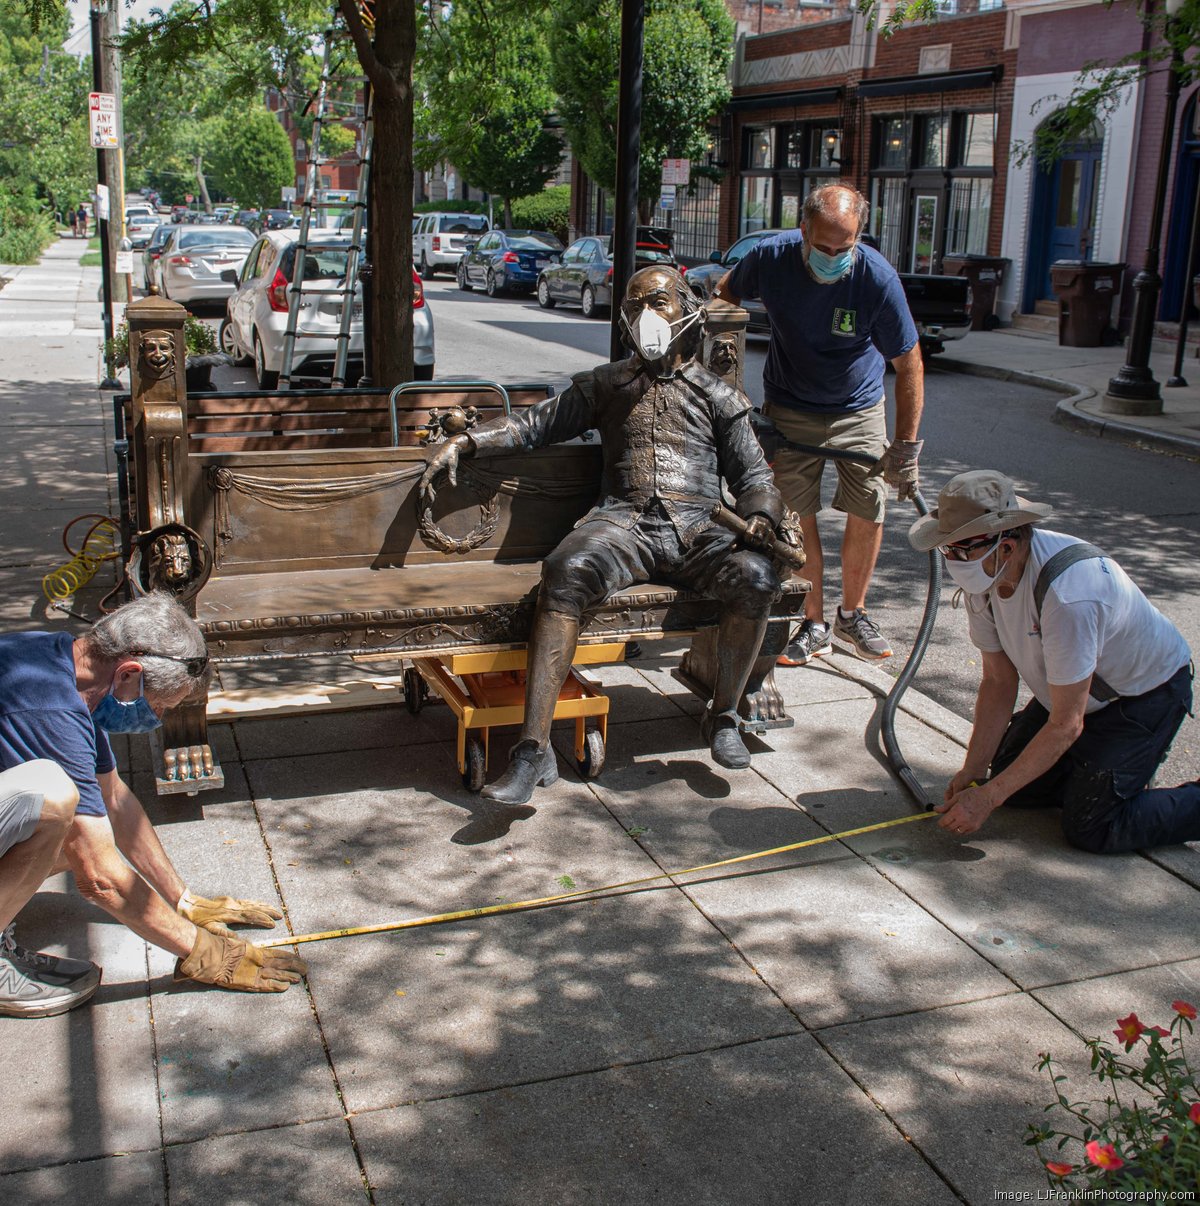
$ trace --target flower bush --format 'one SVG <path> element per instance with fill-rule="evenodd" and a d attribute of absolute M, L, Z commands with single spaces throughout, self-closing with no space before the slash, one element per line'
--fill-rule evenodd
<path fill-rule="evenodd" d="M 1035 1067 L 1049 1076 L 1057 1099 L 1045 1111 L 1067 1116 L 1066 1130 L 1031 1124 L 1026 1142 L 1037 1148 L 1052 1186 L 1069 1191 L 1159 1190 L 1195 1193 L 1200 1183 L 1200 1092 L 1186 1052 L 1185 1036 L 1191 1036 L 1198 1009 L 1186 1001 L 1176 1000 L 1169 1030 L 1143 1023 L 1134 1012 L 1118 1020 L 1114 1033 L 1119 1049 L 1101 1037 L 1084 1041 L 1091 1055 L 1091 1071 L 1108 1092 L 1102 1101 L 1071 1102 L 1062 1091 L 1066 1076 L 1058 1072 L 1050 1054 L 1042 1052 Z M 1048 1158 L 1049 1154 L 1069 1155 L 1064 1149 L 1073 1141 L 1078 1145 L 1076 1161 Z"/>

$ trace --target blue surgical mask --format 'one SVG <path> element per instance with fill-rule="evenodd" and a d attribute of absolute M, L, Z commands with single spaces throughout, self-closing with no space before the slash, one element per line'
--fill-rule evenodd
<path fill-rule="evenodd" d="M 128 703 L 118 700 L 111 690 L 102 698 L 92 714 L 94 722 L 107 732 L 123 734 L 148 732 L 160 726 L 163 722 L 154 712 L 144 697 L 144 684 L 139 684 L 139 698 Z"/>
<path fill-rule="evenodd" d="M 807 263 L 810 270 L 819 283 L 826 284 L 836 283 L 850 271 L 853 263 L 853 248 L 849 248 L 835 256 L 828 254 L 810 245 L 807 250 L 808 256 Z"/>

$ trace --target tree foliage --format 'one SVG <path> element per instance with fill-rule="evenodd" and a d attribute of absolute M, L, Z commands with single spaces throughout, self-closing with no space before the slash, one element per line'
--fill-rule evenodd
<path fill-rule="evenodd" d="M 536 7 L 518 6 L 511 0 L 462 0 L 444 13 L 427 13 L 421 23 L 420 83 L 423 99 L 416 111 L 417 161 L 425 168 L 439 161 L 453 162 L 471 183 L 505 200 L 507 223 L 511 200 L 544 187 L 561 160 L 562 143 L 547 123 L 554 106 L 545 12 Z"/>
<path fill-rule="evenodd" d="M 220 120 L 209 157 L 212 174 L 225 196 L 235 197 L 243 207 L 268 208 L 280 204 L 281 188 L 294 182 L 294 159 L 291 143 L 276 116 L 260 106 L 249 105 L 242 108 L 230 108 Z"/>
<path fill-rule="evenodd" d="M 661 163 L 664 158 L 702 158 L 707 147 L 709 123 L 729 99 L 728 71 L 733 52 L 734 25 L 719 0 L 647 0 L 645 14 L 643 104 L 639 169 L 639 199 L 645 204 L 657 197 L 661 186 Z M 615 187 L 620 17 L 620 0 L 561 0 L 553 7 L 551 43 L 554 47 L 552 78 L 559 100 L 559 112 L 571 146 L 588 175 L 605 188 Z"/>

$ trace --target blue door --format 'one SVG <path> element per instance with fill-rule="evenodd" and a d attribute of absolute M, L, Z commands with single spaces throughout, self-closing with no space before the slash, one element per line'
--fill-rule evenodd
<path fill-rule="evenodd" d="M 1026 278 L 1025 309 L 1031 311 L 1036 300 L 1055 298 L 1050 277 L 1050 266 L 1057 260 L 1091 260 L 1103 143 L 1098 138 L 1073 145 L 1051 168 L 1039 166 L 1035 180 L 1032 207 L 1029 271 Z"/>
<path fill-rule="evenodd" d="M 1185 106 L 1171 194 L 1165 251 L 1162 264 L 1163 287 L 1160 317 L 1166 321 L 1181 321 L 1185 300 L 1190 305 L 1193 276 L 1200 272 L 1200 255 L 1195 263 L 1187 263 L 1192 245 L 1192 229 L 1197 213 L 1197 194 L 1200 189 L 1200 104 L 1195 93 L 1189 103 Z"/>

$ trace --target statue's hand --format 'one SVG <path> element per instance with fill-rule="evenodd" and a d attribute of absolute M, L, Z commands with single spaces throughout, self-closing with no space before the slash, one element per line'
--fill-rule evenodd
<path fill-rule="evenodd" d="M 769 554 L 774 551 L 776 537 L 774 527 L 769 518 L 761 514 L 755 514 L 748 519 L 743 537 L 743 543 L 749 548 Z"/>
<path fill-rule="evenodd" d="M 452 487 L 457 485 L 457 469 L 462 448 L 459 439 L 454 438 L 441 445 L 429 460 L 426 468 L 419 481 L 419 490 L 428 496 L 431 501 L 437 495 L 433 484 L 436 477 L 444 470 Z"/>

